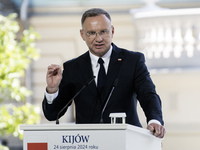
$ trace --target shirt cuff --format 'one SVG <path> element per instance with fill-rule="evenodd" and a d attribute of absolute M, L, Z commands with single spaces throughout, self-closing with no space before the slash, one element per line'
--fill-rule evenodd
<path fill-rule="evenodd" d="M 158 120 L 154 119 L 153 119 L 149 121 L 148 124 L 149 125 L 152 123 L 158 124 L 161 125 L 161 124 Z"/>
<path fill-rule="evenodd" d="M 59 90 L 55 93 L 51 94 L 47 93 L 46 89 L 45 91 L 45 94 L 47 101 L 48 104 L 52 104 L 54 99 L 58 96 Z"/>

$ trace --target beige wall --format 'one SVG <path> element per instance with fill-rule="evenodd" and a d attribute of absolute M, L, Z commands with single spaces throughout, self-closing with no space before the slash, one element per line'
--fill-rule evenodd
<path fill-rule="evenodd" d="M 199 110 L 200 102 L 199 94 L 200 84 L 200 71 L 187 71 L 183 72 L 163 73 L 153 74 L 152 73 L 152 77 L 156 85 L 159 94 L 162 100 L 165 125 L 167 132 L 165 139 L 163 141 L 163 150 L 200 150 L 200 119 L 198 119 L 200 114 L 200 108 Z"/>
<path fill-rule="evenodd" d="M 156 85 L 159 94 L 162 100 L 165 125 L 167 132 L 165 139 L 163 141 L 163 150 L 190 150 L 188 149 L 196 150 L 200 150 L 200 119 L 198 119 L 200 115 L 200 108 L 199 110 L 200 102 L 199 92 L 200 86 L 200 70 L 193 71 L 175 72 L 169 72 L 165 73 L 159 72 L 151 72 L 152 79 Z M 32 87 L 33 93 L 32 101 L 40 106 L 42 101 L 46 84 L 45 81 L 46 72 L 48 65 L 55 63 L 60 65 L 67 60 L 75 57 L 87 51 L 87 47 L 80 37 L 79 30 L 81 28 L 80 23 L 81 14 L 68 15 L 57 15 L 35 16 L 30 17 L 29 20 L 30 25 L 34 27 L 36 31 L 40 33 L 41 39 L 37 42 L 37 46 L 41 51 L 41 58 L 37 61 L 33 63 L 32 72 Z M 123 14 L 111 13 L 113 24 L 115 28 L 114 43 L 121 47 L 128 48 L 126 49 L 135 50 L 134 41 L 135 36 L 134 33 L 134 26 L 132 20 L 132 16 L 129 14 Z M 53 12 L 67 11 L 67 8 L 57 9 L 55 8 L 51 9 L 41 9 L 33 10 L 31 11 L 43 12 L 41 11 L 50 12 L 55 11 Z M 61 123 L 74 120 L 71 115 L 72 109 L 61 119 Z M 145 128 L 146 126 L 145 119 L 143 113 L 140 108 L 138 108 L 140 117 Z M 78 12 L 87 8 L 79 7 L 81 8 L 70 8 L 71 11 Z M 120 9 L 115 8 L 105 8 L 109 11 L 116 9 L 116 11 Z M 43 118 L 41 123 L 50 123 Z M 126 10 L 133 8 L 133 6 L 126 6 Z"/>

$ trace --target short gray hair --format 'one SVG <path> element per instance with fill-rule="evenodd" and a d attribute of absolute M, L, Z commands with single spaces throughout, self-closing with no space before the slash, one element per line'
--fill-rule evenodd
<path fill-rule="evenodd" d="M 104 10 L 100 8 L 93 8 L 91 9 L 90 9 L 84 12 L 81 19 L 81 25 L 83 25 L 83 24 L 86 19 L 86 18 L 91 17 L 99 16 L 100 15 L 105 15 L 111 22 L 111 18 L 109 14 L 109 13 Z"/>

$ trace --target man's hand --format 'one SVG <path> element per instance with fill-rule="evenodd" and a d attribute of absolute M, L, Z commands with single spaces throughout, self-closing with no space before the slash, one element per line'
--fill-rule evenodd
<path fill-rule="evenodd" d="M 48 68 L 46 76 L 47 88 L 46 87 L 47 92 L 51 94 L 52 93 L 54 93 L 58 91 L 58 88 L 62 78 L 62 74 L 61 67 L 58 65 L 53 64 L 49 66 L 48 67 Z"/>
<path fill-rule="evenodd" d="M 163 138 L 165 134 L 165 128 L 161 125 L 155 123 L 151 123 L 151 124 L 147 126 L 147 129 L 151 131 L 152 133 L 153 131 L 153 133 L 156 137 Z"/>

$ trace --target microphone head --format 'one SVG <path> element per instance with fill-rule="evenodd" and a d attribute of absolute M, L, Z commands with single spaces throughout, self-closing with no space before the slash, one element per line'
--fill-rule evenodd
<path fill-rule="evenodd" d="M 88 80 L 85 85 L 89 85 L 96 77 L 97 76 L 94 76 Z"/>

